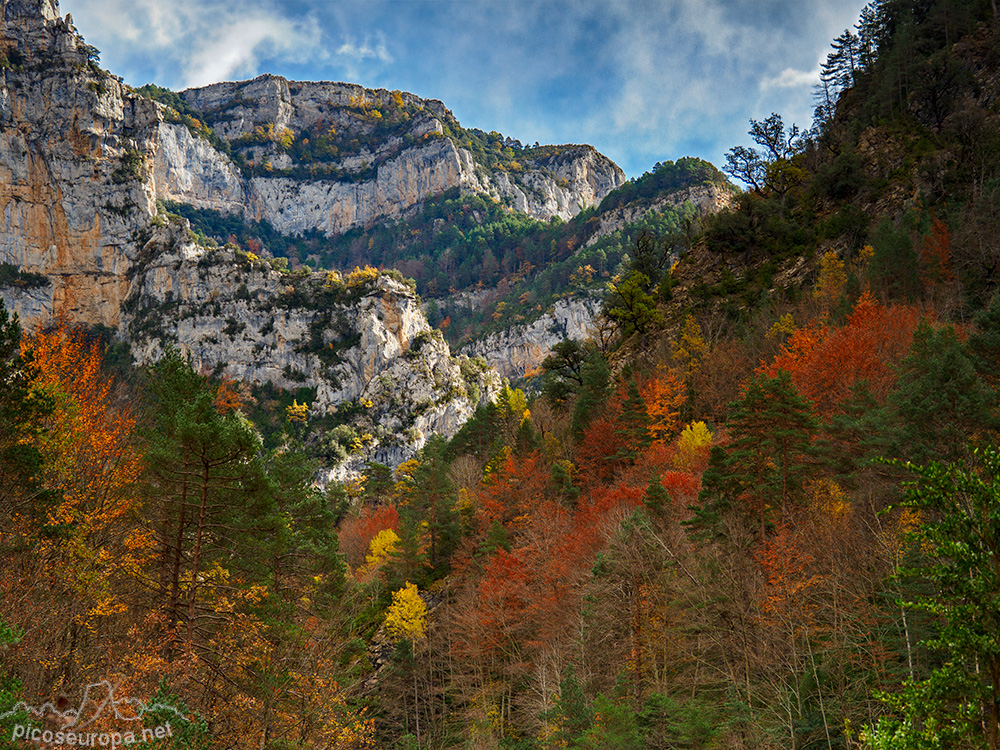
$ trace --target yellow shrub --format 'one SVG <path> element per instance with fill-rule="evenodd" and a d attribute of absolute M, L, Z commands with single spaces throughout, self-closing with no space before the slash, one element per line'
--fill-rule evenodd
<path fill-rule="evenodd" d="M 392 594 L 393 602 L 387 611 L 385 623 L 389 634 L 396 639 L 407 638 L 411 640 L 415 640 L 423 637 L 426 630 L 426 605 L 420 596 L 416 585 L 408 582 L 404 587 Z"/>
<path fill-rule="evenodd" d="M 286 416 L 290 422 L 304 422 L 307 420 L 310 407 L 307 403 L 298 404 L 297 400 L 293 400 L 293 404 L 287 407 L 286 408 Z"/>
<path fill-rule="evenodd" d="M 366 265 L 363 269 L 357 266 L 348 275 L 346 281 L 348 287 L 356 286 L 376 279 L 379 274 L 378 269 L 368 265 Z"/>

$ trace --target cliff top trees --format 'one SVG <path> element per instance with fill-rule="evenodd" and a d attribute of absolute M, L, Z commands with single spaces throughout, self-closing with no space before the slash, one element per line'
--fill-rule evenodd
<path fill-rule="evenodd" d="M 763 121 L 751 120 L 748 133 L 760 149 L 736 146 L 726 154 L 726 164 L 723 171 L 746 184 L 761 197 L 772 193 L 779 196 L 783 218 L 788 192 L 800 181 L 801 177 L 791 160 L 802 149 L 802 134 L 797 124 L 787 128 L 779 114 L 772 114 Z"/>

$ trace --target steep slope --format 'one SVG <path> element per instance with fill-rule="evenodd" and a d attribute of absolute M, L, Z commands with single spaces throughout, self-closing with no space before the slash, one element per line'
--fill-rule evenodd
<path fill-rule="evenodd" d="M 602 288 L 625 262 L 641 234 L 674 236 L 680 253 L 695 226 L 732 202 L 736 190 L 714 166 L 698 159 L 687 158 L 655 165 L 654 169 L 612 191 L 596 206 L 584 210 L 568 221 L 543 222 L 516 211 L 486 195 L 465 193 L 456 187 L 426 202 L 405 217 L 366 229 L 358 227 L 332 239 L 315 232 L 294 238 L 278 233 L 269 223 L 251 222 L 216 211 L 173 202 L 167 207 L 190 219 L 197 230 L 221 243 L 233 238 L 243 245 L 288 258 L 293 267 L 310 264 L 347 271 L 362 262 L 390 266 L 415 279 L 419 293 L 426 299 L 430 324 L 441 327 L 451 344 L 483 356 L 505 376 L 517 378 L 537 368 L 552 344 L 566 337 L 584 337 L 598 309 Z"/>
<path fill-rule="evenodd" d="M 360 471 L 370 459 L 394 466 L 413 456 L 431 434 L 452 436 L 480 404 L 492 400 L 500 388 L 500 378 L 480 361 L 452 357 L 439 332 L 430 329 L 413 289 L 400 278 L 370 270 L 343 278 L 337 273 L 282 275 L 260 260 L 229 248 L 207 249 L 193 242 L 186 220 L 176 220 L 156 229 L 140 255 L 132 294 L 124 306 L 123 325 L 139 361 L 156 360 L 166 345 L 176 345 L 189 352 L 196 369 L 221 372 L 250 384 L 268 383 L 290 390 L 309 389 L 310 418 L 324 429 L 314 437 L 337 479 Z"/>

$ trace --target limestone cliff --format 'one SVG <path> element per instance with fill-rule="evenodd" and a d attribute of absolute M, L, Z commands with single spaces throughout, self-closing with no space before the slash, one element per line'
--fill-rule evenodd
<path fill-rule="evenodd" d="M 18 288 L 0 288 L 0 296 L 30 324 L 61 314 L 86 322 L 117 326 L 120 307 L 129 290 L 129 273 L 135 252 L 134 235 L 156 211 L 153 185 L 147 178 L 156 143 L 160 117 L 158 105 L 129 93 L 127 86 L 95 65 L 96 52 L 85 44 L 68 19 L 60 18 L 55 0 L 8 0 L 0 8 L 0 261 L 47 277 L 49 283 L 24 293 Z"/>
<path fill-rule="evenodd" d="M 601 307 L 600 287 L 590 286 L 562 296 L 545 311 L 528 320 L 480 337 L 464 346 L 461 351 L 484 359 L 505 377 L 516 379 L 537 371 L 553 345 L 565 339 L 584 340 L 590 336 Z M 707 181 L 683 186 L 657 194 L 653 197 L 612 207 L 604 207 L 590 215 L 576 237 L 581 249 L 573 256 L 581 266 L 587 262 L 589 248 L 599 248 L 602 240 L 638 236 L 645 222 L 676 209 L 691 217 L 708 216 L 729 205 L 735 193 L 731 186 L 723 182 Z M 496 307 L 498 299 L 497 291 L 485 289 L 465 292 L 450 299 L 447 304 L 473 309 L 486 310 Z"/>
<path fill-rule="evenodd" d="M 648 204 L 635 205 L 631 204 L 600 213 L 596 218 L 596 227 L 593 233 L 586 241 L 585 246 L 593 245 L 603 238 L 629 225 L 639 221 L 649 214 L 690 204 L 700 216 L 707 216 L 730 206 L 735 195 L 734 189 L 730 185 L 709 183 L 695 185 L 665 194 Z"/>
<path fill-rule="evenodd" d="M 309 409 L 312 418 L 329 417 L 342 427 L 318 438 L 333 476 L 344 477 L 373 460 L 394 466 L 413 456 L 431 434 L 453 435 L 483 401 L 493 399 L 500 386 L 500 378 L 481 361 L 465 357 L 453 358 L 440 333 L 429 328 L 412 288 L 397 277 L 372 271 L 343 278 L 334 273 L 302 274 L 280 273 L 261 260 L 230 248 L 204 248 L 193 242 L 186 220 L 174 220 L 156 228 L 139 255 L 132 292 L 124 307 L 123 329 L 139 361 L 154 361 L 168 344 L 180 347 L 199 370 L 218 371 L 249 383 L 270 383 L 286 389 L 308 388 L 314 393 Z"/>
<path fill-rule="evenodd" d="M 311 413 L 324 427 L 311 433 L 331 476 L 355 473 L 370 459 L 394 465 L 413 456 L 431 434 L 454 435 L 480 402 L 494 397 L 500 378 L 480 360 L 453 358 L 439 333 L 430 329 L 411 288 L 399 278 L 371 271 L 344 280 L 333 274 L 285 274 L 236 248 L 206 248 L 196 243 L 187 222 L 158 213 L 156 197 L 168 195 L 228 210 L 252 210 L 278 218 L 313 195 L 285 178 L 247 178 L 243 166 L 175 120 L 165 106 L 140 96 L 97 65 L 96 51 L 86 45 L 52 0 L 5 0 L 0 7 L 0 263 L 7 264 L 0 296 L 29 329 L 64 315 L 70 322 L 113 327 L 140 363 L 152 361 L 169 345 L 190 353 L 195 366 L 252 382 L 309 390 Z M 330 181 L 320 188 L 328 215 L 374 216 L 395 200 L 383 188 L 367 192 L 363 181 L 345 186 Z M 437 189 L 433 169 L 424 174 L 420 155 L 449 150 L 450 141 L 430 140 L 416 149 L 400 149 L 389 163 L 407 164 L 408 180 L 394 178 L 403 196 Z M 276 121 L 281 121 L 281 100 L 275 100 Z"/>
<path fill-rule="evenodd" d="M 192 143 L 198 138 L 174 128 L 162 141 L 156 156 L 157 193 L 160 197 L 228 212 L 241 211 L 247 219 L 266 219 L 280 232 L 297 234 L 312 228 L 333 235 L 400 216 L 426 199 L 456 187 L 485 194 L 508 203 L 512 209 L 543 220 L 558 217 L 567 220 L 624 183 L 623 171 L 589 146 L 551 147 L 535 150 L 511 149 L 508 159 L 493 169 L 483 164 L 472 145 L 477 138 L 464 131 L 440 101 L 421 99 L 407 93 L 365 89 L 354 84 L 292 82 L 267 74 L 251 81 L 222 83 L 182 92 L 183 99 L 237 154 L 248 177 L 241 182 L 236 165 L 220 155 L 212 156 Z"/>
<path fill-rule="evenodd" d="M 130 286 L 138 239 L 154 216 L 158 197 L 268 221 L 279 231 L 292 234 L 317 229 L 330 235 L 397 217 L 417 207 L 421 201 L 455 187 L 488 194 L 538 218 L 570 217 L 624 182 L 622 170 L 588 146 L 523 151 L 491 170 L 443 103 L 406 94 L 337 83 L 294 83 L 270 75 L 239 83 L 224 83 L 184 92 L 184 99 L 210 123 L 222 141 L 209 139 L 169 108 L 138 95 L 97 65 L 96 53 L 58 12 L 56 0 L 8 0 L 0 6 L 0 262 L 49 278 L 49 284 L 30 289 L 0 289 L 4 301 L 31 323 L 64 314 L 83 322 L 116 326 Z"/>
<path fill-rule="evenodd" d="M 460 351 L 469 356 L 480 357 L 506 378 L 517 379 L 536 371 L 542 362 L 550 353 L 551 347 L 567 339 L 584 340 L 592 335 L 591 328 L 601 308 L 601 300 L 595 296 L 578 296 L 557 301 L 552 308 L 531 323 L 511 326 L 500 331 L 489 334 L 463 347 Z"/>

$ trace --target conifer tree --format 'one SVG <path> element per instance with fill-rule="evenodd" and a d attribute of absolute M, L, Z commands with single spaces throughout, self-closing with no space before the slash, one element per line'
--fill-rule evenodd
<path fill-rule="evenodd" d="M 455 509 L 456 497 L 455 488 L 448 474 L 448 466 L 445 456 L 447 443 L 441 436 L 433 436 L 421 452 L 419 464 L 413 473 L 413 490 L 409 501 L 401 512 L 401 552 L 405 552 L 408 544 L 415 538 L 422 538 L 425 549 L 424 561 L 427 568 L 425 574 L 431 581 L 447 572 L 451 556 L 459 539 L 460 529 L 458 515 Z M 408 574 L 415 577 L 418 570 Z"/>
<path fill-rule="evenodd" d="M 582 436 L 597 410 L 606 403 L 610 390 L 610 371 L 604 358 L 598 351 L 592 351 L 582 368 L 582 383 L 571 420 L 571 427 L 574 434 L 578 437 Z"/>
<path fill-rule="evenodd" d="M 921 463 L 930 459 L 957 460 L 962 454 L 969 437 L 996 426 L 997 422 L 994 412 L 995 397 L 978 376 L 971 360 L 953 327 L 947 326 L 936 330 L 924 319 L 915 331 L 910 353 L 901 364 L 899 378 L 889 400 L 900 420 L 897 436 L 897 454 Z"/>
<path fill-rule="evenodd" d="M 561 680 L 557 707 L 551 712 L 548 718 L 554 719 L 557 728 L 554 739 L 559 747 L 577 747 L 580 740 L 590 729 L 593 723 L 593 712 L 576 675 L 572 664 L 566 668 Z"/>
<path fill-rule="evenodd" d="M 787 371 L 781 370 L 776 377 L 756 376 L 749 384 L 743 397 L 731 405 L 732 412 L 728 425 L 732 438 L 727 450 L 714 446 L 703 480 L 703 490 L 700 497 L 702 506 L 693 520 L 693 527 L 711 527 L 723 512 L 735 512 L 748 518 L 756 516 L 762 537 L 777 508 L 782 520 L 787 519 L 792 504 L 801 498 L 803 482 L 817 455 L 812 440 L 819 427 L 810 405 L 795 389 Z"/>
<path fill-rule="evenodd" d="M 980 377 L 995 391 L 1000 390 L 1000 293 L 994 294 L 986 308 L 980 311 L 974 318 L 975 332 L 969 336 L 967 346 L 972 363 Z"/>
<path fill-rule="evenodd" d="M 259 457 L 261 442 L 253 428 L 238 410 L 218 407 L 214 388 L 175 350 L 170 350 L 150 370 L 148 386 L 154 401 L 153 427 L 147 433 L 146 456 L 152 496 L 159 501 L 157 533 L 160 550 L 160 597 L 169 628 L 184 632 L 188 648 L 196 641 L 197 622 L 206 616 L 201 589 L 205 581 L 204 572 L 216 562 L 224 565 L 252 561 L 257 528 L 253 517 L 267 515 L 264 475 Z"/>
<path fill-rule="evenodd" d="M 554 405 L 562 404 L 581 389 L 583 382 L 583 367 L 588 353 L 582 343 L 574 339 L 567 339 L 552 346 L 551 353 L 541 364 L 545 372 L 543 392 L 547 399 Z"/>
<path fill-rule="evenodd" d="M 626 397 L 622 404 L 617 427 L 615 431 L 622 440 L 622 447 L 616 459 L 632 462 L 650 444 L 652 439 L 649 433 L 650 420 L 645 402 L 642 397 L 634 378 L 629 378 L 625 385 Z"/>

